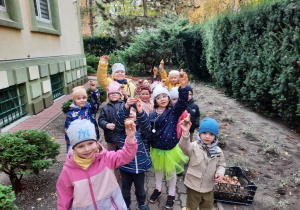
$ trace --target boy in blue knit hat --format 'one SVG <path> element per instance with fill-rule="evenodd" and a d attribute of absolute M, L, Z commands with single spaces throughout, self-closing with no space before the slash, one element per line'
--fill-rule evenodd
<path fill-rule="evenodd" d="M 190 210 L 196 210 L 198 207 L 202 210 L 211 210 L 213 207 L 214 198 L 213 189 L 215 182 L 221 182 L 225 173 L 225 167 L 226 167 L 224 155 L 221 149 L 217 146 L 218 142 L 218 132 L 219 126 L 216 120 L 208 117 L 207 117 L 201 122 L 199 130 L 198 141 L 190 142 L 190 130 L 192 123 L 185 123 L 183 119 L 180 123 L 180 125 L 183 131 L 179 144 L 179 146 L 182 150 L 184 154 L 188 156 L 190 160 L 184 182 L 187 188 L 186 208 Z"/>

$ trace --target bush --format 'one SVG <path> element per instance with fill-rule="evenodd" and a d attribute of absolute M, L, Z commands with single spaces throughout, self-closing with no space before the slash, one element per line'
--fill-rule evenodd
<path fill-rule="evenodd" d="M 119 47 L 116 40 L 112 37 L 106 37 L 95 36 L 91 37 L 84 37 L 83 39 L 84 49 L 86 53 L 94 55 L 97 57 L 104 55 L 108 55 L 113 52 L 117 49 L 119 49 Z"/>
<path fill-rule="evenodd" d="M 88 66 L 92 67 L 95 71 L 98 67 L 99 59 L 100 61 L 99 57 L 96 56 L 92 54 L 86 53 L 85 53 L 87 65 Z"/>
<path fill-rule="evenodd" d="M 97 71 L 92 67 L 88 65 L 87 66 L 87 71 L 88 75 L 91 74 L 95 74 Z"/>
<path fill-rule="evenodd" d="M 12 187 L 10 186 L 4 186 L 0 184 L 0 209 L 11 210 L 18 209 L 18 208 L 14 203 L 15 199 L 16 200 L 14 192 L 12 191 Z"/>
<path fill-rule="evenodd" d="M 45 131 L 33 130 L 21 130 L 14 133 L 6 133 L 0 137 L 0 170 L 9 175 L 9 177 L 13 188 L 17 193 L 20 189 L 22 176 L 30 174 L 38 174 L 42 170 L 47 169 L 56 161 L 56 157 L 59 153 L 60 144 L 55 142 Z"/>
<path fill-rule="evenodd" d="M 99 89 L 100 95 L 100 103 L 105 102 L 103 101 L 107 101 L 106 100 L 107 95 L 106 90 L 105 90 L 99 86 L 97 86 L 98 91 Z M 63 103 L 61 108 L 64 113 L 67 113 L 69 110 L 70 106 L 73 102 L 73 99 L 69 99 L 69 100 Z M 91 89 L 89 88 L 85 91 L 87 91 L 88 97 L 88 102 L 90 102 L 91 96 Z"/>

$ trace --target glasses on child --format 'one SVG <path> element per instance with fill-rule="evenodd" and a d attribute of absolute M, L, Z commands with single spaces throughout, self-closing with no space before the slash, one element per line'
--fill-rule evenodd
<path fill-rule="evenodd" d="M 169 96 L 167 95 L 164 95 L 154 98 L 158 101 L 162 99 L 165 99 Z"/>
<path fill-rule="evenodd" d="M 109 93 L 109 95 L 118 95 L 120 93 L 116 92 L 112 92 L 114 93 Z"/>

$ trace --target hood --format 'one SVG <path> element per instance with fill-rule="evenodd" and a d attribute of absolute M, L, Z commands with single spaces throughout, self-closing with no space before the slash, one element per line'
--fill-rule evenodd
<path fill-rule="evenodd" d="M 89 108 L 90 105 L 88 101 L 85 106 L 86 107 L 80 107 L 78 106 L 73 102 L 70 106 L 69 112 L 70 110 L 73 111 L 77 111 L 77 110 Z"/>
<path fill-rule="evenodd" d="M 78 166 L 75 162 L 73 158 L 74 152 L 75 151 L 71 148 L 70 148 L 66 158 L 65 165 L 66 166 L 67 166 L 71 168 L 77 168 L 81 166 Z M 94 158 L 93 162 L 98 160 L 102 158 L 107 152 L 107 150 L 98 142 L 96 143 L 100 146 L 101 150 L 100 152 L 95 154 L 95 158 Z"/>

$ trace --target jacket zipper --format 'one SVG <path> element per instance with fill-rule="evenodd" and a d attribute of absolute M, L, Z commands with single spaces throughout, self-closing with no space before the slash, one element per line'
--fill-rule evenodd
<path fill-rule="evenodd" d="M 137 157 L 135 155 L 135 160 L 136 170 L 136 174 L 138 174 L 138 168 L 137 161 Z"/>
<path fill-rule="evenodd" d="M 114 200 L 112 196 L 111 195 L 110 199 L 113 206 L 116 210 L 119 210 L 117 205 Z"/>

